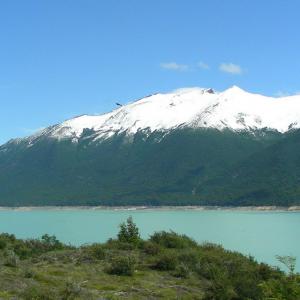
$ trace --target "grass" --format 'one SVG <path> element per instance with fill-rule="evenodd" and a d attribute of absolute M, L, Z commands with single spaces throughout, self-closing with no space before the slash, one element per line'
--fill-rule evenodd
<path fill-rule="evenodd" d="M 257 263 L 253 258 L 244 256 L 238 253 L 225 250 L 220 246 L 212 244 L 204 244 L 200 245 L 188 237 L 171 232 L 164 232 L 156 233 L 146 241 L 139 238 L 138 231 L 132 231 L 136 238 L 110 240 L 103 244 L 95 244 L 82 246 L 77 248 L 64 245 L 52 237 L 47 236 L 37 240 L 18 240 L 13 236 L 5 234 L 0 235 L 0 242 L 2 246 L 0 250 L 0 299 L 51 300 L 56 299 L 187 299 L 219 300 L 242 299 L 248 300 L 281 299 L 291 300 L 300 299 L 300 276 L 292 272 L 288 274 L 264 264 Z M 16 259 L 16 264 L 7 264 L 7 259 Z"/>

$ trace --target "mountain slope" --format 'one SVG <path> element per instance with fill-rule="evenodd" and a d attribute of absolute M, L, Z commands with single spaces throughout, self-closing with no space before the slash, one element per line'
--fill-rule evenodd
<path fill-rule="evenodd" d="M 274 140 L 257 139 L 248 134 L 241 135 L 230 131 L 222 132 L 212 129 L 184 130 L 175 130 L 163 138 L 163 133 L 153 133 L 145 139 L 145 135 L 141 134 L 135 136 L 134 140 L 128 142 L 125 134 L 105 141 L 99 144 L 95 143 L 90 144 L 88 139 L 82 139 L 77 143 L 73 143 L 69 140 L 60 141 L 48 139 L 40 140 L 31 147 L 21 147 L 0 160 L 1 171 L 0 176 L 1 186 L 5 187 L 0 194 L 0 205 L 4 205 L 8 202 L 14 205 L 63 204 L 91 205 L 102 204 L 170 204 L 199 203 L 195 197 L 194 190 L 199 180 L 203 180 L 207 177 L 229 168 L 233 163 L 241 160 L 260 150 Z"/>
<path fill-rule="evenodd" d="M 272 98 L 249 93 L 234 87 L 218 94 L 210 89 L 182 89 L 169 94 L 158 94 L 147 97 L 100 116 L 90 116 L 84 115 L 47 128 L 27 138 L 12 140 L 0 147 L 0 206 L 44 205 L 208 205 L 212 204 L 229 205 L 300 204 L 300 191 L 298 185 L 300 156 L 298 150 L 300 115 L 300 97 Z"/>
<path fill-rule="evenodd" d="M 198 186 L 197 193 L 202 195 L 203 199 L 211 200 L 214 199 L 215 204 L 226 202 L 229 205 L 247 205 L 256 204 L 289 206 L 300 205 L 300 129 L 287 134 L 281 139 L 275 143 L 270 145 L 259 152 L 251 155 L 233 166 L 221 172 L 217 175 Z"/>

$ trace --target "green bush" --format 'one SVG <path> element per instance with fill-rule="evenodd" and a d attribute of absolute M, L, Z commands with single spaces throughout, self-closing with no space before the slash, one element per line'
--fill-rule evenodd
<path fill-rule="evenodd" d="M 105 258 L 106 254 L 105 250 L 102 244 L 94 243 L 94 244 L 87 246 L 82 247 L 83 252 L 83 256 L 88 259 L 89 258 L 91 259 L 102 260 Z"/>
<path fill-rule="evenodd" d="M 0 250 L 6 249 L 5 248 L 7 244 L 7 243 L 4 239 L 0 239 Z"/>
<path fill-rule="evenodd" d="M 16 239 L 15 235 L 6 233 L 1 233 L 0 235 L 0 239 L 6 240 L 8 242 L 12 242 L 12 243 L 17 240 Z"/>
<path fill-rule="evenodd" d="M 57 239 L 55 235 L 51 235 L 45 234 L 41 237 L 41 240 L 42 244 L 46 247 L 48 251 L 53 250 L 58 250 L 63 248 L 63 244 Z"/>
<path fill-rule="evenodd" d="M 174 271 L 178 264 L 178 259 L 176 254 L 172 251 L 166 251 L 158 255 L 158 256 L 153 266 L 154 269 L 165 271 Z"/>
<path fill-rule="evenodd" d="M 115 257 L 111 262 L 111 263 L 107 269 L 106 268 L 107 273 L 117 275 L 123 275 L 132 276 L 134 273 L 136 264 L 136 260 L 134 256 L 128 255 L 127 256 L 123 256 Z"/>
<path fill-rule="evenodd" d="M 183 263 L 179 263 L 179 264 L 176 268 L 174 274 L 174 276 L 182 278 L 188 278 L 190 274 L 190 270 L 188 266 L 187 265 Z"/>
<path fill-rule="evenodd" d="M 19 262 L 19 257 L 14 253 L 15 252 L 10 250 L 5 253 L 5 256 L 4 265 L 10 267 L 17 267 Z"/>
<path fill-rule="evenodd" d="M 267 280 L 274 276 L 277 273 L 276 270 L 272 270 L 268 265 L 264 263 L 260 263 L 257 268 L 257 270 L 259 275 L 262 280 Z"/>
<path fill-rule="evenodd" d="M 24 259 L 30 256 L 32 252 L 31 248 L 26 245 L 27 244 L 19 241 L 16 241 L 13 246 L 13 249 L 16 254 L 22 259 Z"/>
<path fill-rule="evenodd" d="M 217 250 L 223 251 L 224 250 L 222 246 L 218 244 L 207 242 L 202 243 L 200 246 L 202 249 L 202 250 L 206 250 L 210 251 L 210 250 L 214 251 Z"/>
<path fill-rule="evenodd" d="M 199 276 L 199 277 L 204 278 L 208 280 L 212 280 L 214 279 L 216 274 L 219 272 L 218 268 L 214 264 L 206 263 L 200 263 L 200 262 L 195 265 L 194 270 Z"/>
<path fill-rule="evenodd" d="M 33 278 L 35 274 L 35 272 L 31 269 L 28 268 L 24 270 L 24 278 Z"/>
<path fill-rule="evenodd" d="M 144 241 L 142 248 L 145 253 L 149 255 L 156 255 L 161 251 L 161 247 L 157 244 L 150 241 L 146 241 L 145 243 Z"/>
<path fill-rule="evenodd" d="M 77 283 L 70 280 L 69 279 L 66 283 L 64 288 L 61 293 L 61 299 L 64 300 L 78 299 L 78 297 L 82 294 L 82 290 L 81 285 Z"/>
<path fill-rule="evenodd" d="M 139 243 L 140 239 L 139 230 L 135 223 L 133 221 L 132 217 L 130 216 L 125 223 L 120 224 L 120 229 L 118 235 L 118 240 L 121 242 L 133 244 L 137 245 Z"/>
<path fill-rule="evenodd" d="M 49 251 L 67 249 L 72 248 L 72 247 L 64 245 L 59 241 L 57 239 L 55 236 L 51 236 L 47 234 L 46 234 L 41 237 L 41 239 L 35 239 L 19 240 L 12 237 L 9 237 L 5 239 L 8 240 L 9 238 L 9 242 L 11 245 L 11 247 L 18 256 L 22 259 L 26 259 L 26 258 L 45 253 Z"/>
<path fill-rule="evenodd" d="M 160 232 L 156 232 L 150 237 L 150 241 L 151 241 L 162 246 L 162 247 L 169 248 L 181 249 L 186 248 L 195 247 L 198 245 L 197 244 L 194 240 L 190 238 L 185 235 L 181 235 L 171 231 L 171 232 L 162 231 Z"/>
<path fill-rule="evenodd" d="M 0 235 L 0 250 L 1 250 L 5 249 L 8 244 L 10 243 L 14 243 L 16 240 L 15 236 L 7 233 L 3 233 L 1 234 Z"/>
<path fill-rule="evenodd" d="M 268 299 L 291 300 L 300 299 L 300 277 L 296 278 L 293 276 L 289 276 L 285 278 L 283 276 L 281 279 L 277 279 L 277 280 L 273 278 L 267 281 L 261 282 L 260 286 L 262 290 L 263 298 L 261 299 Z"/>
<path fill-rule="evenodd" d="M 190 267 L 194 267 L 199 261 L 200 259 L 200 255 L 199 250 L 193 248 L 191 249 L 184 249 L 178 253 L 178 261 Z"/>
<path fill-rule="evenodd" d="M 56 293 L 52 290 L 46 287 L 39 285 L 37 286 L 29 286 L 20 294 L 21 298 L 19 299 L 30 300 L 53 300 L 60 299 Z"/>
<path fill-rule="evenodd" d="M 140 244 L 139 242 L 137 246 L 137 244 L 120 241 L 117 239 L 109 239 L 105 245 L 107 249 L 116 250 L 126 250 L 128 251 L 136 249 Z"/>

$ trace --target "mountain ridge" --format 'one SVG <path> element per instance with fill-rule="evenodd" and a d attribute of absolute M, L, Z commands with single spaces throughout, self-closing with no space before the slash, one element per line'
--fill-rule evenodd
<path fill-rule="evenodd" d="M 291 206 L 300 204 L 300 154 L 299 150 L 300 132 L 299 126 L 300 112 L 297 108 L 300 96 L 276 99 L 246 92 L 236 87 L 220 93 L 214 92 L 210 89 L 182 89 L 170 94 L 156 94 L 118 108 L 108 114 L 97 116 L 84 115 L 47 128 L 29 137 L 10 141 L 0 147 L 0 206 L 79 205 L 109 205 L 113 206 L 128 205 L 206 205 L 233 206 L 270 205 Z M 275 107 L 271 116 L 269 107 Z"/>
<path fill-rule="evenodd" d="M 170 93 L 159 93 L 147 96 L 117 108 L 110 112 L 99 115 L 81 115 L 67 120 L 58 124 L 50 126 L 28 137 L 13 140 L 18 142 L 26 139 L 29 143 L 44 135 L 58 139 L 71 138 L 76 143 L 85 129 L 94 131 L 94 140 L 103 140 L 119 133 L 125 132 L 129 135 L 133 135 L 140 131 L 148 132 L 161 131 L 167 132 L 180 127 L 199 128 L 214 128 L 221 130 L 228 128 L 235 131 L 269 129 L 284 133 L 292 129 L 300 128 L 300 95 L 276 98 L 249 93 L 236 86 L 232 87 L 222 92 L 216 92 L 210 88 L 186 88 L 178 89 Z"/>

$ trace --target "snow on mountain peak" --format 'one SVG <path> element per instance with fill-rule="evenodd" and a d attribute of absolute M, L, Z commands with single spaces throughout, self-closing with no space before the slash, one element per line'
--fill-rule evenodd
<path fill-rule="evenodd" d="M 80 137 L 85 129 L 93 130 L 95 139 L 106 138 L 111 136 L 117 133 L 124 132 L 128 134 L 134 134 L 141 130 L 153 132 L 154 131 L 166 131 L 181 127 L 189 127 L 196 128 L 200 127 L 211 128 L 222 130 L 226 128 L 233 130 L 253 130 L 265 128 L 276 130 L 280 132 L 285 132 L 291 129 L 300 127 L 300 96 L 296 96 L 284 98 L 274 98 L 256 94 L 252 94 L 245 91 L 236 86 L 232 87 L 222 92 L 216 92 L 210 88 L 185 88 L 176 90 L 169 93 L 151 95 L 123 106 L 121 106 L 110 112 L 102 115 L 82 115 L 46 129 L 30 138 L 35 138 L 41 135 L 45 135 L 59 139 L 64 138 L 71 138 L 75 140 Z"/>
<path fill-rule="evenodd" d="M 189 88 L 180 88 L 173 91 L 172 92 L 172 93 L 181 95 L 184 94 L 193 92 L 197 91 L 202 94 L 207 93 L 214 93 L 214 90 L 211 88 L 204 88 L 196 87 L 193 87 Z"/>
<path fill-rule="evenodd" d="M 235 85 L 234 85 L 232 86 L 228 89 L 225 91 L 243 92 L 246 92 L 244 90 L 239 87 Z"/>

